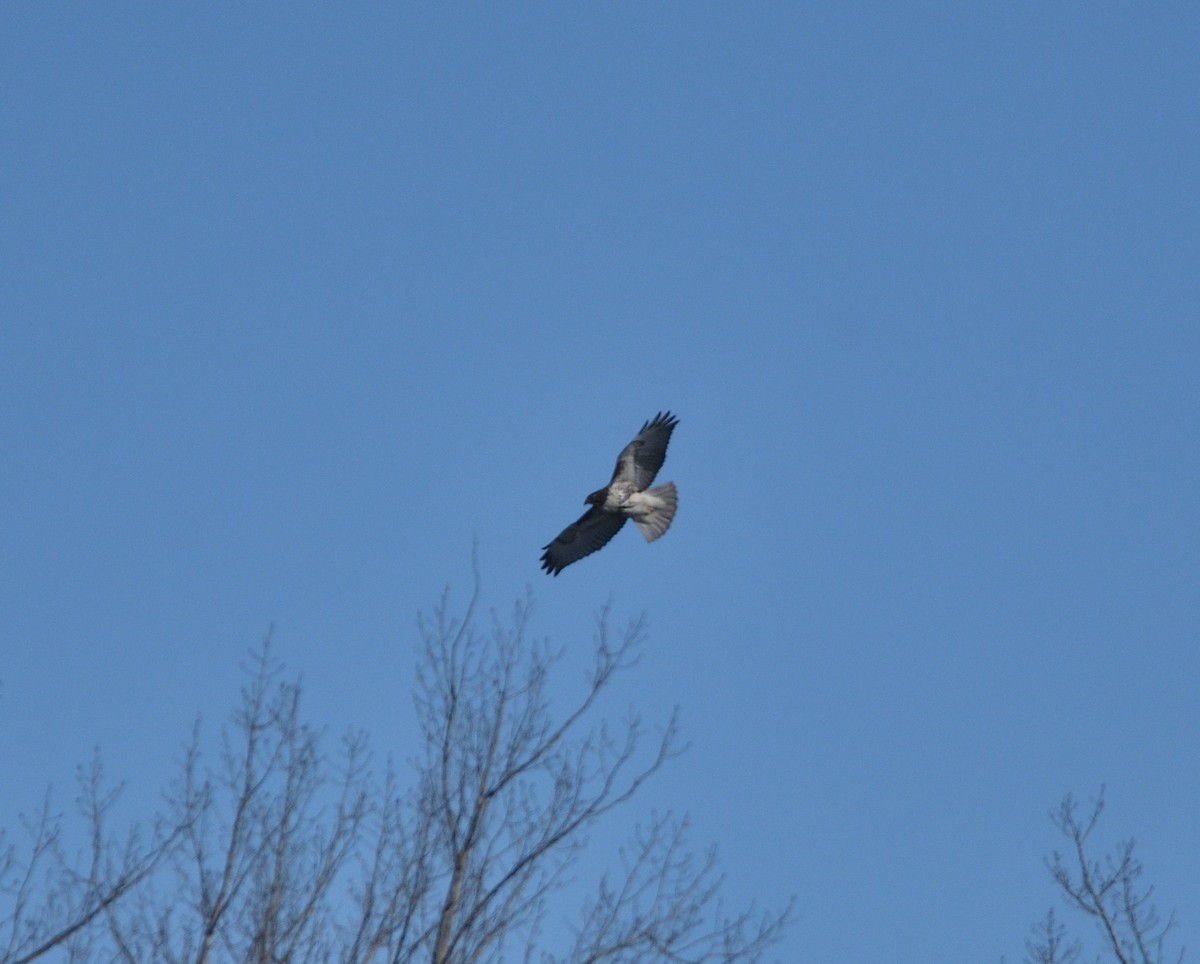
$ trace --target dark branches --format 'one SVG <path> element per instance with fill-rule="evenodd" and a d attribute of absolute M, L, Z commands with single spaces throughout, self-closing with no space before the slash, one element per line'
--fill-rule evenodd
<path fill-rule="evenodd" d="M 36 819 L 22 819 L 21 827 L 30 844 L 24 856 L 0 834 L 0 897 L 8 901 L 0 919 L 0 963 L 25 964 L 61 947 L 66 950 L 68 960 L 88 959 L 93 924 L 109 914 L 131 892 L 141 885 L 169 853 L 180 831 L 168 831 L 156 820 L 148 835 L 135 825 L 122 843 L 111 838 L 107 821 L 120 793 L 120 786 L 109 790 L 104 784 L 102 768 L 98 754 L 90 768 L 79 770 L 77 807 L 87 829 L 87 849 L 81 856 L 69 857 L 65 846 L 61 815 L 54 814 L 48 794 Z"/>
<path fill-rule="evenodd" d="M 92 830 L 90 859 L 80 869 L 63 858 L 58 820 L 48 808 L 25 828 L 31 844 L 27 858 L 0 846 L 0 896 L 9 900 L 0 923 L 0 964 L 25 964 L 55 947 L 66 949 L 68 959 L 205 963 L 218 961 L 472 964 L 512 960 L 728 962 L 756 960 L 778 937 L 786 913 L 724 915 L 713 854 L 696 859 L 684 843 L 684 820 L 653 818 L 621 855 L 621 866 L 588 903 L 573 946 L 557 956 L 542 946 L 541 925 L 598 822 L 626 802 L 679 751 L 675 715 L 656 733 L 634 715 L 615 725 L 599 715 L 601 698 L 623 671 L 633 668 L 645 631 L 640 619 L 613 636 L 608 609 L 602 610 L 585 680 L 571 695 L 550 679 L 563 653 L 530 636 L 531 602 L 520 600 L 508 621 L 492 616 L 488 632 L 479 631 L 475 595 L 461 616 L 452 615 L 445 599 L 423 620 L 414 700 L 423 749 L 409 781 L 388 766 L 380 783 L 371 776 L 365 738 L 351 733 L 332 757 L 300 713 L 300 683 L 286 678 L 266 642 L 252 656 L 239 702 L 214 763 L 207 760 L 197 727 L 167 798 L 168 816 L 142 844 L 136 831 L 120 849 L 110 844 L 104 820 L 115 798 L 102 790 L 97 766 L 80 799 Z"/>
<path fill-rule="evenodd" d="M 527 636 L 531 607 L 527 599 L 517 604 L 508 627 L 493 618 L 491 634 L 480 637 L 472 623 L 474 601 L 461 622 L 449 617 L 444 602 L 422 626 L 424 649 L 416 703 L 430 751 L 422 768 L 422 805 L 439 867 L 440 904 L 436 922 L 430 924 L 431 958 L 435 963 L 497 959 L 516 933 L 530 934 L 542 916 L 545 901 L 584 842 L 585 830 L 632 795 L 676 750 L 674 717 L 643 755 L 644 726 L 634 717 L 615 734 L 604 722 L 585 730 L 582 722 L 617 673 L 630 665 L 645 630 L 636 620 L 616 643 L 609 641 L 606 611 L 602 614 L 593 665 L 581 694 L 556 718 L 551 712 L 546 682 L 558 655 Z"/>
<path fill-rule="evenodd" d="M 699 861 L 686 844 L 686 821 L 667 816 L 653 818 L 620 853 L 621 869 L 613 883 L 607 877 L 601 881 L 595 898 L 587 905 L 575 945 L 565 960 L 570 964 L 598 964 L 602 962 L 666 961 L 693 964 L 722 961 L 755 961 L 778 939 L 791 909 L 778 913 L 746 911 L 729 918 L 725 917 L 719 895 L 721 879 L 717 872 L 715 851 L 710 849 Z"/>
<path fill-rule="evenodd" d="M 1104 791 L 1102 787 L 1087 817 L 1081 817 L 1075 800 L 1069 794 L 1050 814 L 1052 822 L 1069 842 L 1070 849 L 1066 856 L 1056 851 L 1047 863 L 1053 879 L 1069 905 L 1094 920 L 1113 959 L 1121 964 L 1162 964 L 1165 960 L 1165 939 L 1174 922 L 1173 916 L 1163 923 L 1150 900 L 1154 887 L 1139 883 L 1144 869 L 1134 853 L 1134 842 L 1130 840 L 1118 845 L 1116 852 L 1097 859 L 1089 854 L 1088 843 L 1104 808 Z M 1079 958 L 1080 944 L 1066 941 L 1065 931 L 1051 912 L 1027 945 L 1028 958 L 1038 964 L 1064 964 Z M 1181 949 L 1174 961 L 1183 961 Z"/>

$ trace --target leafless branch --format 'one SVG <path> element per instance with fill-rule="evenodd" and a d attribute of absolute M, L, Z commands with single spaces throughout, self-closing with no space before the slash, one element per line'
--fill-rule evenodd
<path fill-rule="evenodd" d="M 1034 927 L 1034 935 L 1026 943 L 1027 960 L 1032 964 L 1071 964 L 1079 960 L 1082 948 L 1078 941 L 1069 941 L 1066 929 L 1057 919 L 1052 908 L 1043 920 Z"/>
<path fill-rule="evenodd" d="M 300 714 L 301 681 L 286 677 L 267 640 L 251 656 L 239 702 L 212 763 L 198 722 L 167 796 L 167 816 L 143 842 L 136 831 L 116 848 L 105 825 L 117 795 L 104 789 L 97 763 L 79 799 L 90 828 L 88 860 L 74 864 L 64 859 L 59 819 L 46 803 L 39 817 L 27 824 L 28 857 L 0 839 L 0 895 L 10 899 L 0 923 L 0 964 L 24 964 L 58 947 L 71 959 L 204 964 L 212 961 L 289 962 L 482 964 L 509 960 L 726 962 L 754 961 L 777 939 L 787 914 L 724 914 L 714 854 L 697 859 L 686 847 L 683 819 L 653 818 L 622 855 L 620 872 L 589 902 L 573 948 L 558 958 L 542 948 L 542 924 L 596 824 L 632 798 L 680 750 L 675 713 L 655 732 L 635 714 L 615 723 L 601 714 L 601 697 L 636 661 L 646 633 L 641 619 L 614 634 L 609 606 L 599 612 L 589 668 L 572 696 L 550 683 L 564 653 L 531 636 L 532 602 L 520 599 L 507 620 L 495 616 L 480 630 L 478 580 L 462 614 L 453 614 L 446 596 L 421 623 L 415 702 L 423 749 L 410 778 L 390 764 L 377 784 L 364 736 L 351 733 L 332 756 Z"/>
<path fill-rule="evenodd" d="M 615 885 L 602 878 L 596 897 L 586 906 L 582 926 L 565 964 L 599 964 L 605 962 L 664 961 L 694 964 L 716 961 L 755 961 L 776 942 L 791 913 L 791 905 L 778 913 L 746 911 L 729 918 L 724 915 L 719 895 L 722 880 L 716 870 L 716 854 L 712 849 L 699 862 L 686 844 L 687 821 L 667 815 L 653 818 L 620 853 L 621 872 Z"/>
<path fill-rule="evenodd" d="M 88 928 L 149 877 L 171 849 L 179 831 L 166 832 L 157 820 L 146 840 L 135 824 L 121 845 L 111 840 L 107 827 L 108 817 L 120 794 L 120 787 L 106 788 L 98 753 L 89 768 L 79 770 L 77 807 L 88 829 L 88 849 L 78 858 L 69 857 L 64 846 L 61 815 L 53 813 L 48 793 L 37 818 L 22 821 L 22 828 L 29 841 L 28 857 L 21 859 L 13 845 L 0 852 L 0 894 L 11 899 L 9 907 L 0 920 L 0 935 L 4 941 L 0 959 L 3 964 L 26 964 L 56 949 L 67 948 L 69 959 L 78 959 L 86 953 Z"/>
<path fill-rule="evenodd" d="M 474 599 L 461 621 L 448 615 L 445 600 L 422 626 L 424 646 L 416 703 L 431 749 L 422 767 L 423 798 L 441 871 L 443 897 L 431 935 L 431 957 L 436 962 L 479 960 L 514 930 L 536 927 L 546 895 L 556 887 L 586 828 L 626 800 L 676 752 L 676 727 L 673 717 L 649 754 L 638 760 L 644 731 L 638 718 L 629 720 L 618 738 L 602 723 L 583 733 L 581 723 L 617 673 L 630 664 L 645 631 L 637 620 L 615 644 L 608 639 L 607 612 L 601 616 L 594 662 L 581 695 L 556 721 L 550 714 L 546 682 L 559 655 L 527 637 L 532 605 L 527 598 L 516 606 L 509 626 L 493 618 L 492 633 L 484 638 L 473 629 Z"/>
<path fill-rule="evenodd" d="M 1133 840 L 1119 844 L 1115 854 L 1106 854 L 1100 860 L 1089 855 L 1088 844 L 1104 809 L 1104 789 L 1102 785 L 1089 813 L 1081 817 L 1077 802 L 1069 794 L 1050 814 L 1051 820 L 1071 845 L 1068 858 L 1056 850 L 1047 862 L 1052 878 L 1070 906 L 1092 918 L 1097 924 L 1107 950 L 1119 964 L 1163 964 L 1166 939 L 1175 922 L 1173 914 L 1163 923 L 1150 900 L 1154 887 L 1138 884 L 1144 869 L 1135 855 Z M 1041 933 L 1027 948 L 1030 961 L 1072 961 L 1078 954 L 1078 944 L 1064 944 L 1064 929 L 1056 927 L 1052 914 Z M 1184 953 L 1182 948 L 1174 961 L 1183 961 Z"/>

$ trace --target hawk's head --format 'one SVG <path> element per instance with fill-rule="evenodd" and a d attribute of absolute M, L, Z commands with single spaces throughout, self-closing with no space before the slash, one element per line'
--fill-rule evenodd
<path fill-rule="evenodd" d="M 585 504 L 589 504 L 597 506 L 602 506 L 607 499 L 608 491 L 608 486 L 589 494 L 585 499 Z"/>

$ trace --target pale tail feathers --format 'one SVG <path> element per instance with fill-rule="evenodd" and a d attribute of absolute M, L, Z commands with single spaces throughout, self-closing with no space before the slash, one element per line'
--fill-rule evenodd
<path fill-rule="evenodd" d="M 672 523 L 677 507 L 677 492 L 674 483 L 670 482 L 631 496 L 627 504 L 634 510 L 630 516 L 648 543 L 652 542 L 664 534 Z"/>

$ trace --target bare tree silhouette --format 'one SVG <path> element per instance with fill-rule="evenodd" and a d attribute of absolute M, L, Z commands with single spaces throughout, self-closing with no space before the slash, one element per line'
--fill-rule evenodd
<path fill-rule="evenodd" d="M 1078 803 L 1068 794 L 1049 816 L 1071 846 L 1067 856 L 1055 851 L 1047 863 L 1053 879 L 1068 905 L 1093 919 L 1101 933 L 1106 954 L 1120 964 L 1162 964 L 1166 959 L 1165 940 L 1174 923 L 1173 915 L 1163 923 L 1150 899 L 1154 888 L 1140 882 L 1144 868 L 1134 853 L 1133 839 L 1120 844 L 1115 853 L 1096 858 L 1089 853 L 1088 842 L 1105 807 L 1103 785 L 1086 817 L 1080 818 Z M 1046 918 L 1035 927 L 1035 935 L 1026 943 L 1027 959 L 1035 964 L 1069 964 L 1080 959 L 1083 945 L 1070 937 L 1051 909 Z M 1185 953 L 1181 948 L 1174 961 L 1182 961 Z"/>
<path fill-rule="evenodd" d="M 548 947 L 545 922 L 568 917 L 557 903 L 595 825 L 631 799 L 679 750 L 675 715 L 653 735 L 635 715 L 616 726 L 600 717 L 597 702 L 634 663 L 645 634 L 639 619 L 614 636 L 607 608 L 599 615 L 585 684 L 564 709 L 552 707 L 548 684 L 562 654 L 530 635 L 531 602 L 520 600 L 507 622 L 492 615 L 487 633 L 478 629 L 478 588 L 460 617 L 451 613 L 447 596 L 423 619 L 415 701 L 423 750 L 410 780 L 391 767 L 377 780 L 364 734 L 348 734 L 334 755 L 301 716 L 301 685 L 274 659 L 269 639 L 253 653 L 236 712 L 225 731 L 218 762 L 208 763 L 197 726 L 162 816 L 142 844 L 136 831 L 120 849 L 113 846 L 105 822 L 114 797 L 103 792 L 97 763 L 84 797 L 93 847 L 90 864 L 78 870 L 59 848 L 61 821 L 48 810 L 26 828 L 32 844 L 20 856 L 14 845 L 0 853 L 0 881 L 10 902 L 0 926 L 2 964 L 31 961 L 56 949 L 68 960 L 315 962 L 572 962 L 731 962 L 759 960 L 778 938 L 790 911 L 724 914 L 714 854 L 697 857 L 687 843 L 686 819 L 651 814 L 623 849 L 574 924 L 568 947 Z"/>

